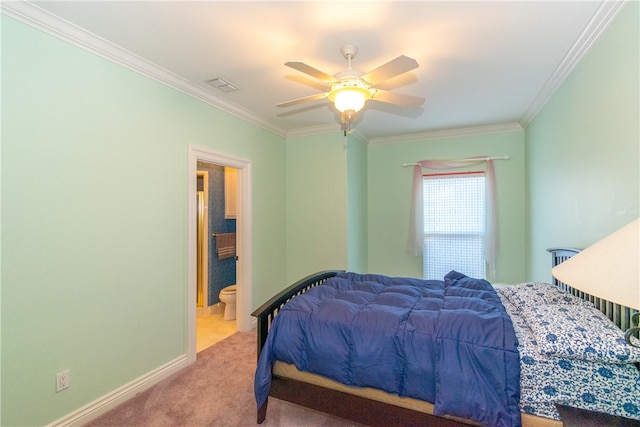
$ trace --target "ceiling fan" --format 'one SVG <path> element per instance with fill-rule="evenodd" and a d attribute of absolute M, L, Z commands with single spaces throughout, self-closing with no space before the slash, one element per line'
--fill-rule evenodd
<path fill-rule="evenodd" d="M 358 47 L 349 43 L 341 48 L 341 53 L 348 63 L 347 69 L 339 72 L 332 76 L 302 62 L 291 61 L 285 63 L 285 65 L 322 81 L 330 90 L 326 92 L 295 99 L 277 104 L 278 107 L 287 107 L 303 103 L 327 98 L 333 102 L 335 106 L 341 113 L 342 124 L 345 135 L 352 132 L 351 127 L 356 114 L 364 105 L 366 101 L 371 100 L 413 108 L 419 108 L 424 102 L 424 98 L 381 90 L 377 86 L 384 81 L 417 68 L 418 64 L 415 59 L 402 55 L 365 74 L 352 68 L 351 61 L 356 55 L 358 51 Z"/>

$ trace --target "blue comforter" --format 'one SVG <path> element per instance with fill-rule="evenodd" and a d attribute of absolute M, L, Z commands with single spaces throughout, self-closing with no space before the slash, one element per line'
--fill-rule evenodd
<path fill-rule="evenodd" d="M 453 270 L 441 281 L 343 273 L 291 300 L 280 310 L 273 323 L 258 363 L 254 386 L 258 407 L 263 405 L 269 393 L 272 365 L 277 360 L 293 364 L 300 370 L 322 375 L 346 385 L 377 388 L 400 396 L 416 398 L 433 403 L 435 415 L 449 414 L 473 420 L 487 426 L 520 426 L 519 397 L 519 380 L 520 370 L 516 336 L 511 321 L 494 289 L 487 281 L 470 278 Z"/>

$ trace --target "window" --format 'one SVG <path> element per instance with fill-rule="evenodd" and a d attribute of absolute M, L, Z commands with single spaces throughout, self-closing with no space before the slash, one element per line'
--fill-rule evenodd
<path fill-rule="evenodd" d="M 485 278 L 486 273 L 484 251 L 485 219 L 485 177 L 483 172 L 467 172 L 459 173 L 428 175 L 423 176 L 424 224 L 423 271 L 424 279 L 441 279 L 452 270 L 477 278 Z"/>

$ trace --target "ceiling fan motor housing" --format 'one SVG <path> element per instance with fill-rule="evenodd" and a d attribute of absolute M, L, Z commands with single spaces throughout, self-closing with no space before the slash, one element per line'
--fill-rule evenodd
<path fill-rule="evenodd" d="M 343 46 L 342 45 L 341 52 L 344 58 L 348 60 L 353 59 L 356 55 L 358 51 L 358 47 L 352 44 L 348 44 Z"/>

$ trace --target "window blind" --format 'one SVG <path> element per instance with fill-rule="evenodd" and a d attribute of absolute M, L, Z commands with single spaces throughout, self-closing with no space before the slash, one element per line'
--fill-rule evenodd
<path fill-rule="evenodd" d="M 485 217 L 485 177 L 483 172 L 466 172 L 462 173 L 427 175 L 423 176 L 424 230 L 423 263 L 423 274 L 426 279 L 441 279 L 452 270 L 477 278 L 485 278 L 486 274 L 484 251 Z"/>

